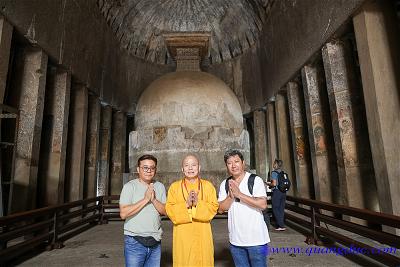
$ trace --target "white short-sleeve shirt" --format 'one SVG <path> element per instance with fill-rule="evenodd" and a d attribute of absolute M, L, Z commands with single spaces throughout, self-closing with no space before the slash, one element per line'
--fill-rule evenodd
<path fill-rule="evenodd" d="M 253 246 L 262 245 L 270 242 L 270 239 L 267 227 L 263 217 L 262 210 L 251 207 L 243 203 L 234 201 L 228 211 L 228 226 L 230 243 L 236 246 Z M 241 192 L 249 196 L 258 197 L 267 197 L 263 180 L 257 176 L 255 178 L 253 190 L 253 195 L 251 195 L 248 189 L 248 180 L 251 173 L 246 172 L 244 177 L 240 183 L 239 188 Z M 220 185 L 218 201 L 220 202 L 226 199 L 227 195 L 225 188 L 226 178 Z"/>

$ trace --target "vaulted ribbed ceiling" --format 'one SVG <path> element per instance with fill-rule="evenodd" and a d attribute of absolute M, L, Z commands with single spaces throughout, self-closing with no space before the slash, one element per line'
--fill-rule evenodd
<path fill-rule="evenodd" d="M 208 32 L 211 36 L 209 45 L 210 49 L 208 59 L 210 63 L 219 63 L 237 56 L 256 43 L 270 9 L 274 0 L 98 0 L 98 6 L 123 47 L 127 49 L 131 55 L 159 64 L 168 64 L 173 62 L 168 53 L 162 33 L 179 32 Z"/>

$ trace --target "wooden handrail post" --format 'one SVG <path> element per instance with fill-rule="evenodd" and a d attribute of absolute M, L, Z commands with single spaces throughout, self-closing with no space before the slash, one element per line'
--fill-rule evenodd
<path fill-rule="evenodd" d="M 99 208 L 100 217 L 99 222 L 99 224 L 103 224 L 104 222 L 104 196 L 100 196 L 100 199 L 98 204 Z"/>
<path fill-rule="evenodd" d="M 57 208 L 54 212 L 53 223 L 53 237 L 52 248 L 54 248 L 59 249 L 63 247 L 63 243 L 58 240 L 58 211 Z"/>
<path fill-rule="evenodd" d="M 0 240 L 0 250 L 3 250 L 7 248 L 7 241 Z M 5 224 L 3 227 L 3 233 L 6 233 L 8 230 L 8 228 Z"/>
<path fill-rule="evenodd" d="M 82 214 L 80 217 L 81 217 L 80 220 L 83 220 L 87 214 L 84 212 L 86 209 L 88 205 L 84 202 L 83 201 L 81 206 Z"/>
<path fill-rule="evenodd" d="M 311 221 L 312 223 L 312 233 L 313 243 L 316 244 L 317 237 L 316 228 L 316 223 L 315 208 L 313 207 L 311 207 L 312 215 Z"/>
<path fill-rule="evenodd" d="M 305 242 L 308 244 L 320 245 L 321 243 L 319 239 L 318 240 L 317 228 L 319 227 L 320 223 L 316 216 L 316 213 L 319 212 L 319 209 L 314 207 L 310 205 L 311 213 L 311 236 L 308 236 Z"/>
<path fill-rule="evenodd" d="M 54 210 L 52 222 L 52 231 L 53 233 L 51 238 L 51 242 L 48 247 L 49 250 L 52 250 L 55 246 L 56 241 L 57 237 L 56 231 L 57 217 L 56 219 L 57 214 L 57 210 Z"/>

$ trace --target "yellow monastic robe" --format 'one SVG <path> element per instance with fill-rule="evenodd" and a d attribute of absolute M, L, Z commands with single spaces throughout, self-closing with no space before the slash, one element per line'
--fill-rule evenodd
<path fill-rule="evenodd" d="M 186 189 L 184 181 L 182 179 L 171 184 L 168 193 L 166 205 L 166 211 L 173 224 L 173 267 L 190 266 L 214 266 L 214 255 L 213 240 L 210 222 L 217 212 L 218 206 L 218 202 L 216 196 L 216 191 L 212 183 L 206 180 L 200 179 L 200 186 L 198 182 L 192 183 L 186 182 Z M 197 206 L 190 209 L 186 208 L 186 201 L 188 194 L 192 189 L 198 192 L 198 201 Z"/>

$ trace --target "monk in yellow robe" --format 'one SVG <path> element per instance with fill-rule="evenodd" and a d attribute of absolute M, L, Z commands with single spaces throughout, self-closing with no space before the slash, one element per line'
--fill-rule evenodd
<path fill-rule="evenodd" d="M 218 208 L 218 202 L 216 196 L 216 191 L 211 182 L 199 178 L 200 165 L 197 157 L 193 155 L 189 155 L 184 158 L 182 162 L 182 170 L 185 177 L 171 184 L 168 193 L 166 204 L 166 210 L 167 214 L 173 223 L 173 267 L 190 266 L 214 266 L 214 253 L 213 240 L 210 222 L 217 212 Z"/>

